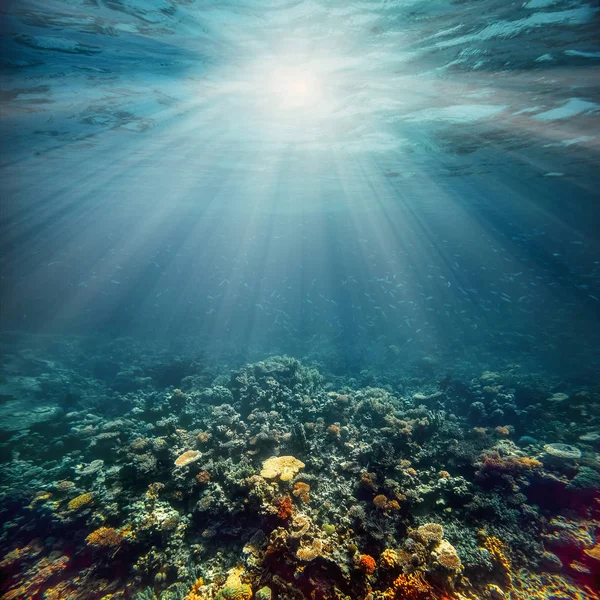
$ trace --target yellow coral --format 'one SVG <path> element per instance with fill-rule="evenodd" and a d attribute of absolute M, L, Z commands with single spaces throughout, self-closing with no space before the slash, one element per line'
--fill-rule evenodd
<path fill-rule="evenodd" d="M 379 561 L 380 566 L 387 569 L 391 569 L 399 565 L 399 557 L 397 552 L 390 548 L 384 550 L 380 556 Z"/>
<path fill-rule="evenodd" d="M 117 547 L 123 542 L 123 534 L 113 528 L 107 527 L 100 527 L 86 537 L 86 543 L 91 546 L 100 547 Z"/>
<path fill-rule="evenodd" d="M 299 548 L 296 555 L 299 560 L 307 562 L 312 560 L 321 554 L 322 550 L 322 543 L 320 539 L 314 539 L 310 547 L 304 546 Z"/>
<path fill-rule="evenodd" d="M 188 594 L 186 595 L 185 600 L 203 600 L 200 592 L 201 587 L 204 585 L 203 577 L 199 577 L 193 585 Z"/>
<path fill-rule="evenodd" d="M 587 549 L 584 550 L 584 553 L 594 561 L 599 562 L 600 562 L 600 542 L 597 542 L 594 547 Z"/>
<path fill-rule="evenodd" d="M 252 591 L 250 586 L 242 583 L 238 572 L 233 570 L 229 575 L 223 587 L 217 596 L 216 600 L 250 600 L 252 597 Z"/>
<path fill-rule="evenodd" d="M 484 547 L 490 553 L 492 560 L 500 566 L 506 578 L 506 583 L 510 583 L 511 579 L 511 565 L 505 553 L 505 546 L 500 539 L 494 536 L 489 536 L 485 538 Z"/>
<path fill-rule="evenodd" d="M 278 457 L 272 457 L 264 461 L 260 475 L 266 479 L 274 479 L 278 477 L 283 481 L 288 481 L 292 479 L 300 469 L 304 467 L 305 464 L 292 456 L 282 456 Z"/>
<path fill-rule="evenodd" d="M 185 452 L 178 457 L 175 461 L 175 466 L 182 467 L 188 465 L 200 459 L 201 455 L 199 451 L 194 450 L 190 450 Z"/>
<path fill-rule="evenodd" d="M 68 508 L 71 510 L 77 510 L 81 508 L 85 507 L 93 503 L 94 497 L 93 499 L 93 494 L 88 492 L 80 495 L 72 499 L 68 504 Z"/>
<path fill-rule="evenodd" d="M 455 548 L 447 540 L 442 540 L 437 547 L 433 550 L 432 554 L 435 560 L 443 567 L 452 571 L 458 571 L 461 567 L 461 562 Z"/>

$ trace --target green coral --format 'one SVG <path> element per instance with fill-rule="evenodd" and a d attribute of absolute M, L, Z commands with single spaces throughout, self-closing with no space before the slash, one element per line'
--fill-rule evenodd
<path fill-rule="evenodd" d="M 256 600 L 271 600 L 272 596 L 272 590 L 267 586 L 263 587 L 257 591 L 256 596 L 255 595 Z"/>

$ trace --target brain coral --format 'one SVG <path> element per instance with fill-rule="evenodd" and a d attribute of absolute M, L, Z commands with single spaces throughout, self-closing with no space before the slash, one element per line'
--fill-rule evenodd
<path fill-rule="evenodd" d="M 278 477 L 283 481 L 288 481 L 292 479 L 299 470 L 305 466 L 305 464 L 292 456 L 283 456 L 279 457 L 272 457 L 264 461 L 260 475 L 266 479 L 273 479 Z"/>
<path fill-rule="evenodd" d="M 437 562 L 446 569 L 453 571 L 459 570 L 461 566 L 461 562 L 454 547 L 447 540 L 442 540 L 438 546 L 433 550 L 432 555 Z"/>
<path fill-rule="evenodd" d="M 427 543 L 436 542 L 440 542 L 443 536 L 443 529 L 441 525 L 434 523 L 427 523 L 417 528 L 417 534 L 421 539 Z"/>
<path fill-rule="evenodd" d="M 178 457 L 175 461 L 175 466 L 182 467 L 188 465 L 200 459 L 201 455 L 200 451 L 191 450 L 185 452 Z"/>

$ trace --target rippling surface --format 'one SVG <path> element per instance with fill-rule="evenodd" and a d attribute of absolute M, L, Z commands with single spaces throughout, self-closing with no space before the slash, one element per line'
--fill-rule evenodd
<path fill-rule="evenodd" d="M 345 179 L 357 179 L 360 166 L 396 169 L 403 178 L 433 169 L 439 174 L 475 175 L 486 169 L 530 168 L 541 174 L 563 172 L 591 192 L 593 181 L 582 181 L 598 147 L 598 6 L 586 2 L 538 0 L 508 5 L 502 1 L 466 2 L 220 2 L 91 0 L 56 2 L 15 1 L 5 7 L 3 50 L 5 143 L 11 150 L 2 160 L 15 178 L 22 168 L 41 168 L 51 160 L 78 170 L 85 159 L 108 175 L 135 168 L 148 177 L 148 161 L 158 177 L 179 164 L 189 185 L 209 185 L 230 175 L 263 182 L 269 167 L 297 171 L 296 160 L 312 163 L 311 179 L 326 181 L 341 160 Z M 309 72 L 320 88 L 314 104 L 283 107 L 277 103 L 277 71 Z"/>

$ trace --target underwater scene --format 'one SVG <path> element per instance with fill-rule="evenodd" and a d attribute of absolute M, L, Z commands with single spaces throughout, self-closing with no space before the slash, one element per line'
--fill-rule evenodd
<path fill-rule="evenodd" d="M 600 600 L 600 6 L 596 0 L 5 0 L 0 6 L 0 600 Z"/>

